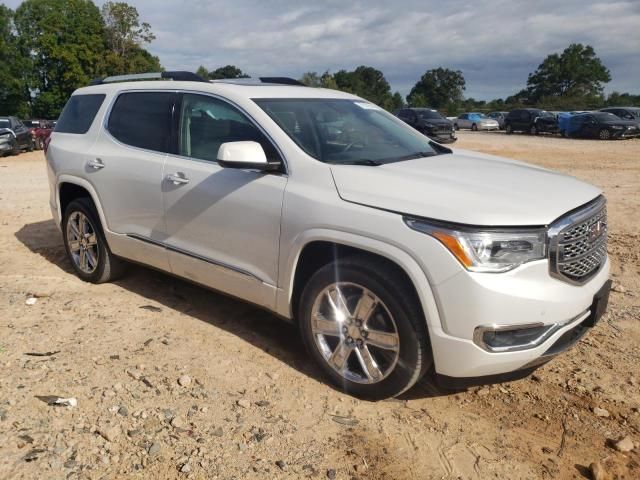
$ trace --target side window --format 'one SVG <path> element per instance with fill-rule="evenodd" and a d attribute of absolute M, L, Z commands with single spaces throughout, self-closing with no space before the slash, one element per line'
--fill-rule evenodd
<path fill-rule="evenodd" d="M 230 104 L 212 97 L 194 94 L 184 94 L 180 113 L 179 142 L 178 153 L 183 156 L 216 162 L 218 151 L 222 143 L 238 141 L 254 141 L 260 143 L 264 150 L 268 161 L 273 162 L 281 161 L 276 149 L 260 130 L 241 112 Z"/>
<path fill-rule="evenodd" d="M 176 95 L 171 92 L 127 92 L 119 95 L 112 109 L 108 122 L 107 128 L 113 137 L 127 145 L 165 153 L 169 152 L 170 144 L 172 111 Z"/>
<path fill-rule="evenodd" d="M 93 121 L 105 98 L 105 94 L 85 94 L 81 95 L 75 95 L 70 98 L 64 108 L 55 126 L 54 132 L 76 134 L 85 134 L 90 128 Z"/>

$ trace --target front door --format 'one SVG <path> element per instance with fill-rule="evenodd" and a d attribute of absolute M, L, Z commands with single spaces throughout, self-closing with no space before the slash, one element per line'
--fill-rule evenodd
<path fill-rule="evenodd" d="M 221 167 L 216 160 L 221 143 L 237 141 L 257 141 L 262 145 L 269 161 L 282 161 L 275 147 L 244 113 L 227 102 L 212 96 L 185 93 L 177 105 L 177 155 L 169 155 L 165 163 L 162 186 L 165 212 L 166 236 L 164 242 L 168 249 L 171 268 L 174 273 L 219 290 L 271 308 L 275 306 L 282 201 L 287 178 L 283 172 L 264 173 L 256 171 Z"/>

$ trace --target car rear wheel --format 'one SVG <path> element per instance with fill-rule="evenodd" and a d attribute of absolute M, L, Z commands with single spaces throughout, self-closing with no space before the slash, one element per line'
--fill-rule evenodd
<path fill-rule="evenodd" d="M 535 124 L 531 126 L 530 130 L 530 134 L 533 135 L 538 135 L 539 132 Z"/>
<path fill-rule="evenodd" d="M 511 124 L 507 124 L 505 128 L 505 133 L 508 134 L 512 134 L 513 132 L 513 130 Z"/>
<path fill-rule="evenodd" d="M 65 247 L 68 256 L 76 273 L 82 280 L 93 283 L 104 283 L 115 279 L 123 272 L 125 264 L 122 260 L 114 256 L 108 248 L 95 207 L 89 198 L 80 198 L 70 202 L 64 213 L 62 228 Z"/>
<path fill-rule="evenodd" d="M 427 337 L 425 321 L 420 307 L 406 284 L 406 280 L 385 264 L 373 262 L 367 258 L 355 256 L 333 262 L 319 269 L 310 279 L 303 292 L 299 306 L 298 318 L 302 337 L 308 351 L 332 383 L 345 392 L 364 399 L 379 400 L 396 396 L 411 388 L 427 370 L 432 362 Z"/>
<path fill-rule="evenodd" d="M 611 137 L 610 131 L 607 129 L 601 129 L 599 132 L 599 138 L 602 140 L 609 140 Z"/>
<path fill-rule="evenodd" d="M 43 148 L 43 143 L 42 138 L 38 137 L 35 140 L 35 149 L 38 150 L 42 150 Z"/>
<path fill-rule="evenodd" d="M 478 129 L 477 125 L 475 123 L 473 124 L 472 125 L 471 130 L 473 131 L 477 131 Z"/>
<path fill-rule="evenodd" d="M 453 125 L 454 130 L 459 130 L 459 127 L 457 123 Z"/>

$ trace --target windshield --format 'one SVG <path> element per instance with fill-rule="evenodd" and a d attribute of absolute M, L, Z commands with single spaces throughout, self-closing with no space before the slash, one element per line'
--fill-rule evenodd
<path fill-rule="evenodd" d="M 439 153 L 431 145 L 430 140 L 379 107 L 365 101 L 342 99 L 254 99 L 255 103 L 261 107 L 283 130 L 294 141 L 309 155 L 323 162 L 332 163 L 374 165 L 409 159 L 435 155 Z"/>
<path fill-rule="evenodd" d="M 554 115 L 547 111 L 546 111 L 543 110 L 538 112 L 539 117 L 555 118 Z"/>
<path fill-rule="evenodd" d="M 629 109 L 628 111 L 634 116 L 638 118 L 640 118 L 640 109 Z"/>
<path fill-rule="evenodd" d="M 30 128 L 37 127 L 39 126 L 39 122 L 38 121 L 26 120 L 22 122 L 24 125 Z"/>
<path fill-rule="evenodd" d="M 10 123 L 8 119 L 0 119 L 0 128 L 10 128 Z"/>
<path fill-rule="evenodd" d="M 443 117 L 438 112 L 429 110 L 417 110 L 416 113 L 419 118 L 426 119 L 442 119 Z"/>

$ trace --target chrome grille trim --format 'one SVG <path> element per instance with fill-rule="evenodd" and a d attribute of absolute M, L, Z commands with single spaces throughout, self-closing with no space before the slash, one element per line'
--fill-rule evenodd
<path fill-rule="evenodd" d="M 548 230 L 549 260 L 550 274 L 556 278 L 575 285 L 583 284 L 595 275 L 606 262 L 607 254 L 607 220 L 606 199 L 602 195 L 588 205 L 557 220 L 551 224 Z"/>

